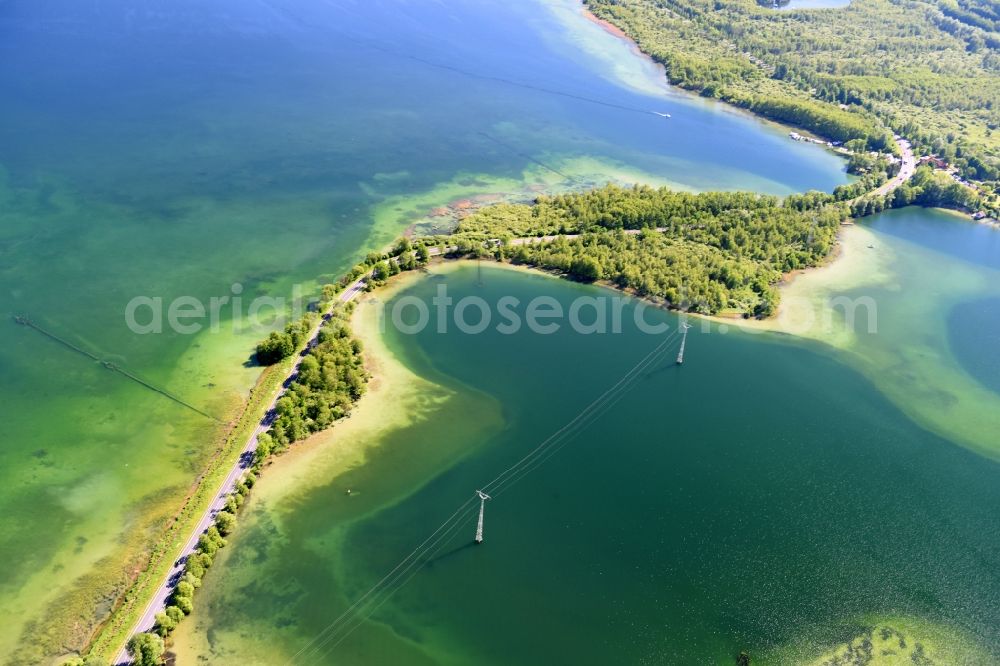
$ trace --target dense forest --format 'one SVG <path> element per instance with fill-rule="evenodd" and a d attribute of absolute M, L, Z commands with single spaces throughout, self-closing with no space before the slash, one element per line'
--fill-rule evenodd
<path fill-rule="evenodd" d="M 351 336 L 348 320 L 350 306 L 337 310 L 321 328 L 317 342 L 303 358 L 297 375 L 276 405 L 277 416 L 270 430 L 258 438 L 257 457 L 263 461 L 274 450 L 280 450 L 292 443 L 328 427 L 335 421 L 347 415 L 353 405 L 364 392 L 368 376 L 362 362 L 360 341 Z"/>
<path fill-rule="evenodd" d="M 936 154 L 959 168 L 963 177 L 987 182 L 987 190 L 995 190 L 1000 173 L 1000 48 L 997 4 L 986 0 L 852 0 L 849 7 L 833 10 L 777 11 L 759 6 L 754 0 L 585 0 L 590 11 L 624 29 L 646 53 L 665 66 L 668 78 L 676 85 L 750 109 L 764 116 L 787 122 L 836 140 L 862 139 L 872 150 L 887 148 L 893 130 L 912 140 L 918 154 Z"/>
<path fill-rule="evenodd" d="M 831 195 L 815 192 L 780 199 L 751 193 L 712 192 L 697 194 L 640 186 L 626 189 L 611 185 L 587 192 L 540 198 L 532 205 L 499 205 L 483 209 L 463 220 L 449 241 L 461 254 L 483 252 L 486 247 L 498 257 L 560 271 L 587 282 L 602 279 L 646 297 L 661 299 L 671 307 L 706 313 L 734 310 L 749 316 L 769 316 L 778 302 L 774 287 L 783 272 L 815 265 L 832 250 L 838 226 L 846 217 L 846 207 L 834 203 Z M 509 242 L 512 238 L 541 237 L 538 242 Z"/>

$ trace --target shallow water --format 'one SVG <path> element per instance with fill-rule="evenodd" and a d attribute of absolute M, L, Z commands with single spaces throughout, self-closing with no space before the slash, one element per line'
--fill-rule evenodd
<path fill-rule="evenodd" d="M 1000 293 L 1000 235 L 994 229 L 942 211 L 909 208 L 885 213 L 864 223 L 876 234 L 868 252 L 885 258 L 884 274 L 877 284 L 855 286 L 838 293 L 851 299 L 867 299 L 875 305 L 876 333 L 869 334 L 865 316 L 858 315 L 858 336 L 848 348 L 847 360 L 871 378 L 877 387 L 919 423 L 950 439 L 1000 461 L 1000 398 L 991 368 L 997 368 L 1000 318 L 994 304 Z"/>
<path fill-rule="evenodd" d="M 118 0 L 84 3 L 63 0 L 49 4 L 8 2 L 0 7 L 0 212 L 0 312 L 27 314 L 47 329 L 225 419 L 246 395 L 259 369 L 243 366 L 262 331 L 233 326 L 225 309 L 220 334 L 134 334 L 124 325 L 123 310 L 132 297 L 231 297 L 238 282 L 245 304 L 258 295 L 289 296 L 293 284 L 333 278 L 363 253 L 391 240 L 416 217 L 452 198 L 499 191 L 527 196 L 540 189 L 580 187 L 612 178 L 666 182 L 690 188 L 749 188 L 778 193 L 835 186 L 846 181 L 843 161 L 819 149 L 791 142 L 780 129 L 706 103 L 665 93 L 656 71 L 642 58 L 607 60 L 606 52 L 627 54 L 628 48 L 580 16 L 574 3 L 263 2 L 159 0 L 138 6 Z M 211 422 L 24 328 L 0 324 L 0 412 L 6 428 L 0 457 L 0 550 L 8 564 L 0 572 L 0 661 L 21 645 L 20 661 L 32 661 L 56 646 L 77 647 L 107 608 L 107 595 L 121 580 L 126 551 L 136 553 L 177 506 L 213 447 L 217 432 Z M 650 111 L 672 112 L 670 121 Z"/>

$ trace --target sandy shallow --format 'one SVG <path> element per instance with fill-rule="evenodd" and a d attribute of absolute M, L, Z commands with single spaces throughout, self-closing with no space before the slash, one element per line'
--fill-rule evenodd
<path fill-rule="evenodd" d="M 380 305 L 432 273 L 449 272 L 458 267 L 458 261 L 396 276 L 389 285 L 361 297 L 352 316 L 352 329 L 364 345 L 365 363 L 372 375 L 368 390 L 347 419 L 291 447 L 266 467 L 240 516 L 247 524 L 234 537 L 232 547 L 224 549 L 216 568 L 232 580 L 227 585 L 207 583 L 197 598 L 197 607 L 226 603 L 232 581 L 251 586 L 258 575 L 269 570 L 267 556 L 250 568 L 239 557 L 261 546 L 254 539 L 264 528 L 274 548 L 268 557 L 282 558 L 282 541 L 303 536 L 286 520 L 300 517 L 304 504 L 313 507 L 328 531 L 315 535 L 317 547 L 325 553 L 343 536 L 351 524 L 398 502 L 474 450 L 504 425 L 500 405 L 491 397 L 474 390 L 442 385 L 431 378 L 415 374 L 387 343 L 380 324 Z M 288 641 L 274 639 L 282 634 L 270 626 L 257 631 L 251 626 L 232 626 L 207 614 L 196 613 L 175 632 L 173 650 L 180 663 L 194 663 L 200 659 L 224 661 L 234 652 L 257 655 L 261 663 L 286 663 L 290 645 L 302 644 L 293 626 L 288 628 Z M 380 623 L 368 622 L 358 632 L 381 646 L 388 663 L 429 663 L 419 647 Z M 429 437 L 420 429 L 433 422 L 452 424 L 453 439 Z M 349 600 L 330 598 L 330 613 L 347 606 Z M 331 501 L 316 504 L 317 497 Z"/>
<path fill-rule="evenodd" d="M 722 333 L 730 326 L 748 333 L 771 332 L 820 342 L 837 350 L 837 357 L 862 373 L 905 414 L 923 427 L 990 458 L 1000 459 L 1000 442 L 994 434 L 1000 431 L 1000 398 L 965 371 L 951 351 L 947 312 L 957 303 L 1000 293 L 1000 276 L 996 272 L 903 240 L 881 236 L 860 224 L 842 228 L 839 252 L 827 265 L 796 275 L 781 287 L 781 303 L 776 317 L 765 321 L 710 318 L 707 323 Z"/>
<path fill-rule="evenodd" d="M 778 311 L 774 317 L 764 320 L 711 317 L 704 318 L 723 326 L 734 326 L 749 333 L 769 331 L 818 340 L 842 349 L 850 348 L 857 339 L 856 328 L 845 324 L 843 306 L 833 307 L 842 301 L 833 300 L 846 291 L 862 287 L 887 286 L 894 279 L 890 268 L 895 255 L 888 247 L 884 247 L 872 231 L 860 225 L 846 225 L 841 228 L 836 252 L 825 265 L 792 274 L 779 287 L 781 298 Z"/>
<path fill-rule="evenodd" d="M 382 335 L 378 317 L 378 301 L 387 301 L 425 277 L 421 272 L 400 274 L 386 286 L 369 295 L 361 296 L 351 320 L 352 328 L 357 338 L 363 343 L 365 363 L 372 377 L 366 393 L 357 404 L 350 417 L 336 424 L 332 428 L 293 445 L 286 453 L 275 458 L 263 475 L 254 492 L 262 501 L 277 502 L 291 494 L 305 493 L 317 485 L 328 483 L 331 478 L 366 461 L 366 451 L 388 431 L 405 427 L 412 422 L 412 417 L 403 407 L 412 404 L 416 396 L 436 396 L 435 400 L 445 399 L 438 385 L 413 373 L 388 348 Z"/>
<path fill-rule="evenodd" d="M 870 666 L 910 666 L 914 664 L 975 666 L 992 662 L 989 654 L 976 645 L 959 629 L 908 616 L 865 616 L 853 619 L 856 633 L 849 640 L 830 648 L 817 649 L 816 645 L 827 641 L 809 636 L 804 636 L 794 644 L 779 648 L 764 658 L 764 663 L 786 664 L 793 663 L 805 666 L 853 666 L 859 664 Z"/>

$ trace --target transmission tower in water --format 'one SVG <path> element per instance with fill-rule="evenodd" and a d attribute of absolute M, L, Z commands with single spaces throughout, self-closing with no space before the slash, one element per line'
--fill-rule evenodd
<path fill-rule="evenodd" d="M 682 339 L 679 351 L 676 362 L 679 365 L 683 364 L 683 360 L 684 356 L 686 341 L 688 331 L 691 327 L 688 323 L 682 324 L 683 332 Z"/>
<path fill-rule="evenodd" d="M 475 538 L 475 543 L 480 545 L 483 541 L 483 533 L 484 517 L 485 501 L 486 501 L 492 498 L 490 496 L 478 489 L 476 492 L 480 499 L 480 507 Z"/>

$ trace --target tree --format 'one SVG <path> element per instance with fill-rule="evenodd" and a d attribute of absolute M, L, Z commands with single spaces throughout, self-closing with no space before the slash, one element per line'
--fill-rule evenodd
<path fill-rule="evenodd" d="M 578 279 L 591 282 L 602 278 L 602 268 L 600 263 L 592 257 L 584 256 L 573 260 L 570 267 L 570 273 Z"/>
<path fill-rule="evenodd" d="M 422 245 L 417 246 L 416 253 L 417 263 L 420 265 L 424 265 L 428 263 L 430 257 L 428 248 L 424 244 L 420 244 Z"/>
<path fill-rule="evenodd" d="M 234 515 L 235 515 L 242 504 L 244 500 L 243 496 L 236 493 L 232 493 L 227 497 L 225 510 Z"/>
<path fill-rule="evenodd" d="M 161 657 L 165 649 L 163 640 L 160 636 L 150 633 L 139 633 L 130 638 L 126 646 L 128 651 L 132 656 L 135 666 L 156 666 L 161 663 Z"/>
<path fill-rule="evenodd" d="M 221 511 L 216 515 L 215 524 L 220 534 L 227 535 L 231 533 L 235 526 L 236 522 L 235 516 L 227 511 Z"/>
<path fill-rule="evenodd" d="M 412 248 L 411 243 L 409 239 L 404 237 L 399 240 L 393 252 L 393 255 L 400 256 L 410 252 Z"/>
<path fill-rule="evenodd" d="M 193 610 L 193 600 L 189 597 L 178 597 L 173 600 L 173 605 L 186 615 L 189 615 Z"/>
<path fill-rule="evenodd" d="M 347 416 L 354 402 L 363 394 L 368 375 L 364 368 L 361 343 L 352 337 L 348 323 L 350 307 L 336 311 L 320 330 L 316 345 L 310 349 L 303 361 L 299 374 L 277 402 L 276 409 L 278 417 L 265 437 L 258 438 L 258 446 L 264 446 L 257 456 L 255 468 L 263 462 L 268 442 L 273 443 L 273 451 L 280 452 L 290 444 L 327 427 L 336 420 Z M 203 539 L 199 547 L 211 556 L 224 542 L 209 544 L 207 539 Z M 237 494 L 244 495 L 253 482 L 252 476 L 248 474 L 243 483 L 236 485 Z"/>
<path fill-rule="evenodd" d="M 205 535 L 210 539 L 220 548 L 226 546 L 226 541 L 221 535 L 218 529 L 215 525 L 211 525 L 206 531 Z"/>
<path fill-rule="evenodd" d="M 417 266 L 417 262 L 412 252 L 407 252 L 399 257 L 399 266 L 402 270 L 407 271 L 414 270 Z"/>
<path fill-rule="evenodd" d="M 175 587 L 174 598 L 193 598 L 194 586 L 190 583 L 186 581 L 182 581 Z"/>
<path fill-rule="evenodd" d="M 177 624 L 173 619 L 164 612 L 160 612 L 155 615 L 155 620 L 154 631 L 161 637 L 165 638 L 176 628 Z"/>
<path fill-rule="evenodd" d="M 261 433 L 258 437 L 256 449 L 254 455 L 255 461 L 262 463 L 270 456 L 275 447 L 273 438 L 267 433 Z"/>
<path fill-rule="evenodd" d="M 175 624 L 180 622 L 184 618 L 184 613 L 176 605 L 170 605 L 165 608 L 165 613 L 169 618 L 175 622 Z"/>
<path fill-rule="evenodd" d="M 219 546 L 210 538 L 206 534 L 202 534 L 199 538 L 197 545 L 198 550 L 212 557 L 215 555 L 218 550 Z"/>
<path fill-rule="evenodd" d="M 199 579 L 204 576 L 206 569 L 199 553 L 196 552 L 189 555 L 185 565 L 185 572 Z"/>
<path fill-rule="evenodd" d="M 292 355 L 295 351 L 295 343 L 291 335 L 286 332 L 272 332 L 267 338 L 258 344 L 256 351 L 256 357 L 259 364 L 266 365 L 272 365 Z"/>
<path fill-rule="evenodd" d="M 380 261 L 373 267 L 372 277 L 375 282 L 381 283 L 387 280 L 391 273 L 388 263 L 384 261 Z"/>

